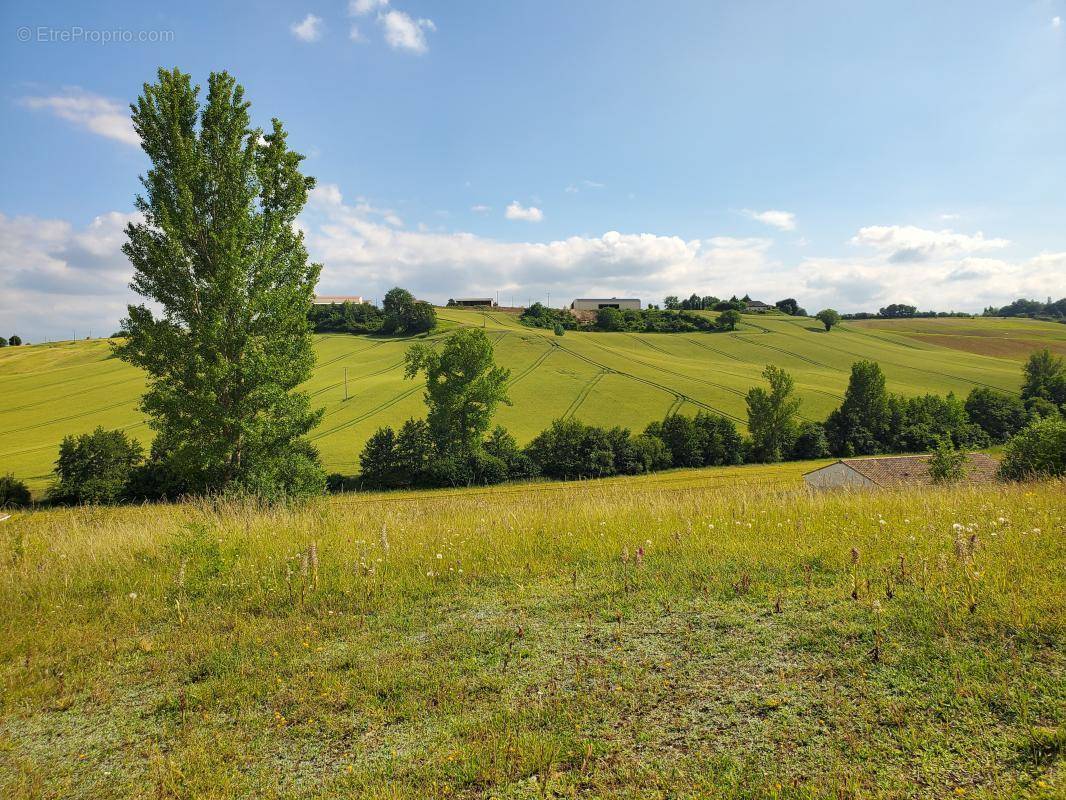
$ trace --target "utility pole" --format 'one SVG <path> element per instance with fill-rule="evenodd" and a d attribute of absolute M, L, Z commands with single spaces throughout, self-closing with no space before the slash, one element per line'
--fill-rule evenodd
<path fill-rule="evenodd" d="M 349 397 L 348 390 L 348 370 L 345 366 L 343 370 L 344 376 L 344 400 L 348 401 Z"/>
<path fill-rule="evenodd" d="M 550 302 L 550 289 L 547 293 L 547 305 L 549 309 L 551 307 Z"/>

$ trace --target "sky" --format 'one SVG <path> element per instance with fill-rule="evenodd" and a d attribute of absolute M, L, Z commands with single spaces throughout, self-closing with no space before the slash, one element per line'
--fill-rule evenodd
<path fill-rule="evenodd" d="M 1020 297 L 1066 296 L 1066 0 L 893 2 L 727 2 L 331 0 L 193 2 L 4 3 L 0 18 L 0 333 L 34 341 L 109 334 L 137 299 L 127 287 L 133 270 L 120 251 L 147 162 L 129 122 L 128 107 L 161 67 L 179 67 L 204 86 L 211 71 L 227 70 L 244 85 L 257 126 L 280 117 L 317 185 L 299 221 L 311 257 L 323 265 L 319 293 L 380 297 L 397 283 L 430 301 L 499 293 L 500 302 L 565 304 L 577 296 L 633 296 L 659 303 L 665 295 L 749 296 L 768 302 L 794 296 L 807 310 L 871 311 L 894 301 L 939 310 L 976 311 Z"/>

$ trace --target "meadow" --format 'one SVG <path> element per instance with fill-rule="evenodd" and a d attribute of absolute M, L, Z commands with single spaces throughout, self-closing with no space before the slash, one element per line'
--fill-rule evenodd
<path fill-rule="evenodd" d="M 266 509 L 205 504 L 19 511 L 0 525 L 0 796 L 11 798 L 467 797 L 772 798 L 1061 797 L 1066 789 L 1065 503 L 1063 483 L 811 495 L 798 478 L 812 463 L 671 472 L 603 481 L 319 498 L 306 507 Z"/>
<path fill-rule="evenodd" d="M 746 390 L 762 381 L 760 373 L 771 362 L 792 372 L 802 401 L 801 418 L 820 420 L 841 401 L 852 362 L 865 358 L 880 362 L 892 392 L 910 395 L 931 392 L 964 396 L 976 385 L 1018 392 L 1023 358 L 1039 347 L 1066 348 L 1066 326 L 1027 320 L 908 320 L 847 323 L 827 334 L 815 320 L 777 315 L 746 315 L 737 332 L 678 334 L 568 333 L 563 337 L 521 325 L 516 316 L 502 312 L 439 309 L 440 328 L 424 338 L 436 341 L 456 326 L 482 326 L 493 340 L 497 362 L 511 369 L 509 392 L 514 405 L 502 408 L 496 418 L 524 444 L 557 417 L 574 416 L 590 424 L 627 426 L 638 430 L 672 410 L 692 414 L 704 409 L 728 415 L 743 428 Z M 0 472 L 13 472 L 38 492 L 46 488 L 61 438 L 97 427 L 123 428 L 147 443 L 151 434 L 136 406 L 145 384 L 140 372 L 112 357 L 107 340 L 92 340 L 0 349 Z M 326 416 L 312 435 L 328 471 L 354 474 L 361 445 L 377 427 L 424 415 L 421 385 L 403 379 L 402 356 L 413 340 L 337 334 L 314 337 L 318 364 L 306 388 Z M 965 339 L 966 348 L 956 349 L 956 339 Z M 927 332 L 929 325 L 952 334 Z"/>

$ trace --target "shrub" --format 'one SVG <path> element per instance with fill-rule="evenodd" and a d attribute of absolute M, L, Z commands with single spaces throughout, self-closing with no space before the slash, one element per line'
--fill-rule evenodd
<path fill-rule="evenodd" d="M 888 428 L 881 443 L 887 452 L 922 452 L 935 449 L 942 439 L 948 439 L 953 446 L 964 448 L 978 448 L 987 446 L 990 442 L 988 435 L 978 426 L 970 422 L 963 403 L 956 398 L 952 392 L 945 397 L 929 394 L 908 398 L 893 396 L 888 399 L 889 417 Z"/>
<path fill-rule="evenodd" d="M 824 425 L 816 422 L 807 422 L 800 426 L 791 454 L 791 459 L 802 460 L 819 459 L 829 455 L 829 445 Z"/>
<path fill-rule="evenodd" d="M 359 458 L 362 484 L 369 488 L 385 488 L 391 486 L 396 477 L 397 464 L 396 449 L 396 436 L 394 431 L 389 425 L 379 429 L 367 439 Z"/>
<path fill-rule="evenodd" d="M 108 504 L 117 502 L 125 496 L 127 485 L 134 468 L 142 462 L 143 449 L 139 442 L 131 439 L 121 430 L 108 430 L 98 427 L 92 433 L 65 437 L 61 444 L 55 469 L 58 479 L 50 492 L 51 497 L 59 502 Z"/>
<path fill-rule="evenodd" d="M 0 336 L 0 347 L 4 347 L 8 346 L 8 340 L 4 337 Z"/>
<path fill-rule="evenodd" d="M 514 480 L 535 477 L 537 473 L 536 467 L 532 461 L 518 446 L 514 437 L 501 426 L 496 426 L 484 443 L 485 452 L 501 460 L 506 466 L 508 480 Z"/>
<path fill-rule="evenodd" d="M 929 461 L 929 473 L 933 483 L 948 483 L 960 480 L 965 476 L 966 452 L 955 448 L 949 439 L 944 438 L 939 441 Z"/>
<path fill-rule="evenodd" d="M 965 411 L 970 421 L 982 429 L 992 442 L 1004 442 L 1024 427 L 1027 419 L 1026 407 L 1021 399 L 986 387 L 975 387 L 969 394 L 965 402 Z"/>
<path fill-rule="evenodd" d="M 22 345 L 22 340 L 20 336 L 13 334 L 8 338 L 8 344 L 12 346 L 18 346 Z"/>
<path fill-rule="evenodd" d="M 504 460 L 483 450 L 475 450 L 470 457 L 470 474 L 473 482 L 483 485 L 490 485 L 502 483 L 508 479 L 508 465 Z"/>
<path fill-rule="evenodd" d="M 30 505 L 31 501 L 31 494 L 25 483 L 17 479 L 11 474 L 0 476 L 0 509 L 7 508 L 18 508 Z"/>
<path fill-rule="evenodd" d="M 716 325 L 719 329 L 732 331 L 736 329 L 737 324 L 741 322 L 741 314 L 734 308 L 728 308 L 719 315 L 716 321 Z"/>
<path fill-rule="evenodd" d="M 557 321 L 554 325 L 554 335 L 561 337 L 565 335 L 565 328 L 559 323 Z"/>
<path fill-rule="evenodd" d="M 1059 477 L 1066 475 L 1066 421 L 1060 417 L 1050 417 L 1035 421 L 1021 431 L 1008 442 L 999 470 L 1000 477 L 1010 480 L 1022 480 L 1034 478 Z"/>

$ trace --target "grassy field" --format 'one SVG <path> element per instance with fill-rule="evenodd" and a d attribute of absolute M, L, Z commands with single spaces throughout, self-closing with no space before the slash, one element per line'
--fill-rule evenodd
<path fill-rule="evenodd" d="M 21 513 L 0 524 L 0 796 L 7 798 L 691 797 L 754 798 L 1062 797 L 1066 788 L 1066 642 L 1064 636 L 1066 509 L 1063 483 L 810 496 L 799 481 L 800 464 L 677 472 L 587 483 L 380 495 L 356 494 L 277 511 L 198 505 L 66 509 Z"/>
<path fill-rule="evenodd" d="M 745 392 L 759 381 L 765 364 L 776 363 L 794 374 L 806 419 L 821 419 L 840 402 L 853 360 L 876 359 L 885 370 L 891 391 L 907 394 L 954 391 L 962 396 L 980 384 L 1016 392 L 1020 384 L 1020 357 L 1039 346 L 1061 347 L 1066 340 L 1066 326 L 1022 320 L 925 320 L 843 326 L 827 335 L 813 319 L 748 315 L 736 333 L 662 334 L 610 334 L 570 333 L 560 338 L 547 331 L 524 328 L 512 314 L 441 309 L 442 328 L 429 337 L 435 340 L 459 324 L 483 326 L 494 341 L 497 361 L 513 370 L 509 389 L 514 405 L 501 410 L 497 419 L 524 443 L 559 416 L 575 416 L 589 423 L 641 427 L 671 411 L 713 410 L 743 422 Z M 61 437 L 101 426 L 126 429 L 147 442 L 150 432 L 136 406 L 145 382 L 136 370 L 111 357 L 108 342 L 99 340 L 2 349 L 0 358 L 0 472 L 12 471 L 38 491 L 46 486 Z M 329 470 L 350 474 L 357 471 L 357 455 L 367 437 L 379 426 L 424 414 L 421 385 L 402 379 L 402 357 L 411 340 L 338 335 L 316 336 L 318 364 L 307 387 L 326 415 L 313 437 Z M 977 352 L 954 350 L 958 337 L 972 343 Z M 1009 333 L 1014 350 L 1004 356 L 997 349 Z M 344 399 L 344 372 L 348 371 L 349 401 Z M 926 333 L 930 326 L 955 333 Z"/>

